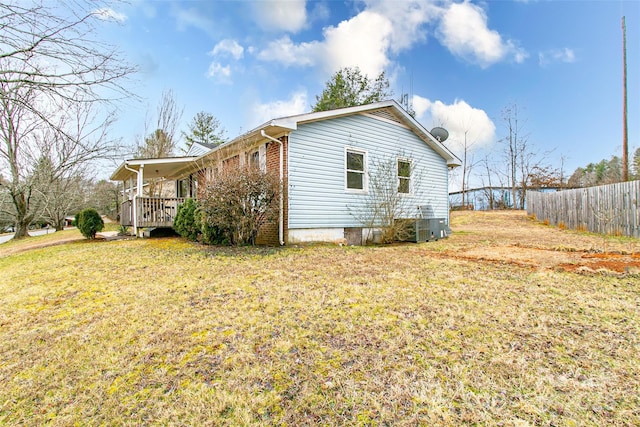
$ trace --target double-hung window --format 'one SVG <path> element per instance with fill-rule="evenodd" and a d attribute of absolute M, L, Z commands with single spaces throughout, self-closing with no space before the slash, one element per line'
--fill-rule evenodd
<path fill-rule="evenodd" d="M 350 149 L 346 149 L 346 171 L 346 190 L 366 191 L 366 152 Z"/>
<path fill-rule="evenodd" d="M 411 162 L 406 159 L 398 159 L 397 162 L 398 189 L 398 193 L 410 194 L 411 190 Z"/>

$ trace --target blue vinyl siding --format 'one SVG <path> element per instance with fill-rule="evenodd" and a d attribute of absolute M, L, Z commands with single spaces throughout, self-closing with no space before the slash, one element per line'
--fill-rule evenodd
<path fill-rule="evenodd" d="M 448 171 L 445 160 L 410 130 L 400 125 L 364 115 L 355 115 L 299 125 L 298 129 L 289 135 L 289 228 L 314 228 L 357 227 L 362 225 L 352 214 L 368 196 L 351 192 L 345 188 L 345 148 L 352 148 L 366 152 L 369 173 L 374 173 L 372 165 L 384 159 L 395 159 L 399 157 L 413 160 L 414 173 L 420 180 L 412 179 L 413 194 L 404 196 L 410 198 L 409 204 L 417 210 L 417 205 L 430 205 L 437 217 L 448 218 Z"/>

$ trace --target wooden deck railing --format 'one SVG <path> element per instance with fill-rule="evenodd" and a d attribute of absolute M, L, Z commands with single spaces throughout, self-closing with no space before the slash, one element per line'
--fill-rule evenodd
<path fill-rule="evenodd" d="M 185 198 L 152 198 L 140 197 L 136 199 L 137 209 L 137 227 L 172 227 L 179 204 L 184 203 Z M 126 226 L 133 226 L 133 206 L 132 201 L 128 200 L 122 204 L 121 225 Z"/>

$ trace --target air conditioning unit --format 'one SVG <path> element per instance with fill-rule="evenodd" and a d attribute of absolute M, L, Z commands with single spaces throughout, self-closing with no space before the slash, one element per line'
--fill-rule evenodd
<path fill-rule="evenodd" d="M 421 242 L 433 241 L 450 236 L 451 231 L 444 218 L 422 218 L 410 220 L 411 224 L 409 237 L 406 241 Z"/>

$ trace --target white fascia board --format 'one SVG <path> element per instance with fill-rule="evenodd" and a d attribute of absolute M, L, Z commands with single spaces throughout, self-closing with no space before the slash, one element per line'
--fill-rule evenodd
<path fill-rule="evenodd" d="M 317 121 L 344 116 L 356 114 L 362 112 L 377 110 L 381 108 L 390 107 L 398 104 L 393 100 L 388 100 L 375 103 L 369 104 L 324 111 L 308 113 L 290 117 L 286 119 L 292 119 L 296 121 L 296 123 Z"/>
<path fill-rule="evenodd" d="M 188 163 L 193 161 L 198 157 L 192 156 L 187 157 L 175 157 L 165 158 L 143 159 L 135 159 L 124 161 L 129 166 L 150 165 L 163 164 Z"/>
<path fill-rule="evenodd" d="M 393 105 L 390 105 L 400 114 L 401 114 L 406 123 L 432 148 L 446 160 L 448 167 L 456 167 L 461 165 L 461 161 L 444 144 L 436 139 L 429 131 L 425 129 L 423 125 L 412 117 L 409 113 L 402 108 L 394 101 L 392 101 Z"/>
<path fill-rule="evenodd" d="M 118 181 L 128 179 L 128 175 L 135 173 L 126 168 L 138 170 L 142 167 L 161 165 L 179 166 L 182 165 L 187 166 L 193 163 L 198 157 L 189 157 L 158 158 L 154 159 L 134 159 L 126 160 L 114 171 L 109 180 Z"/>

